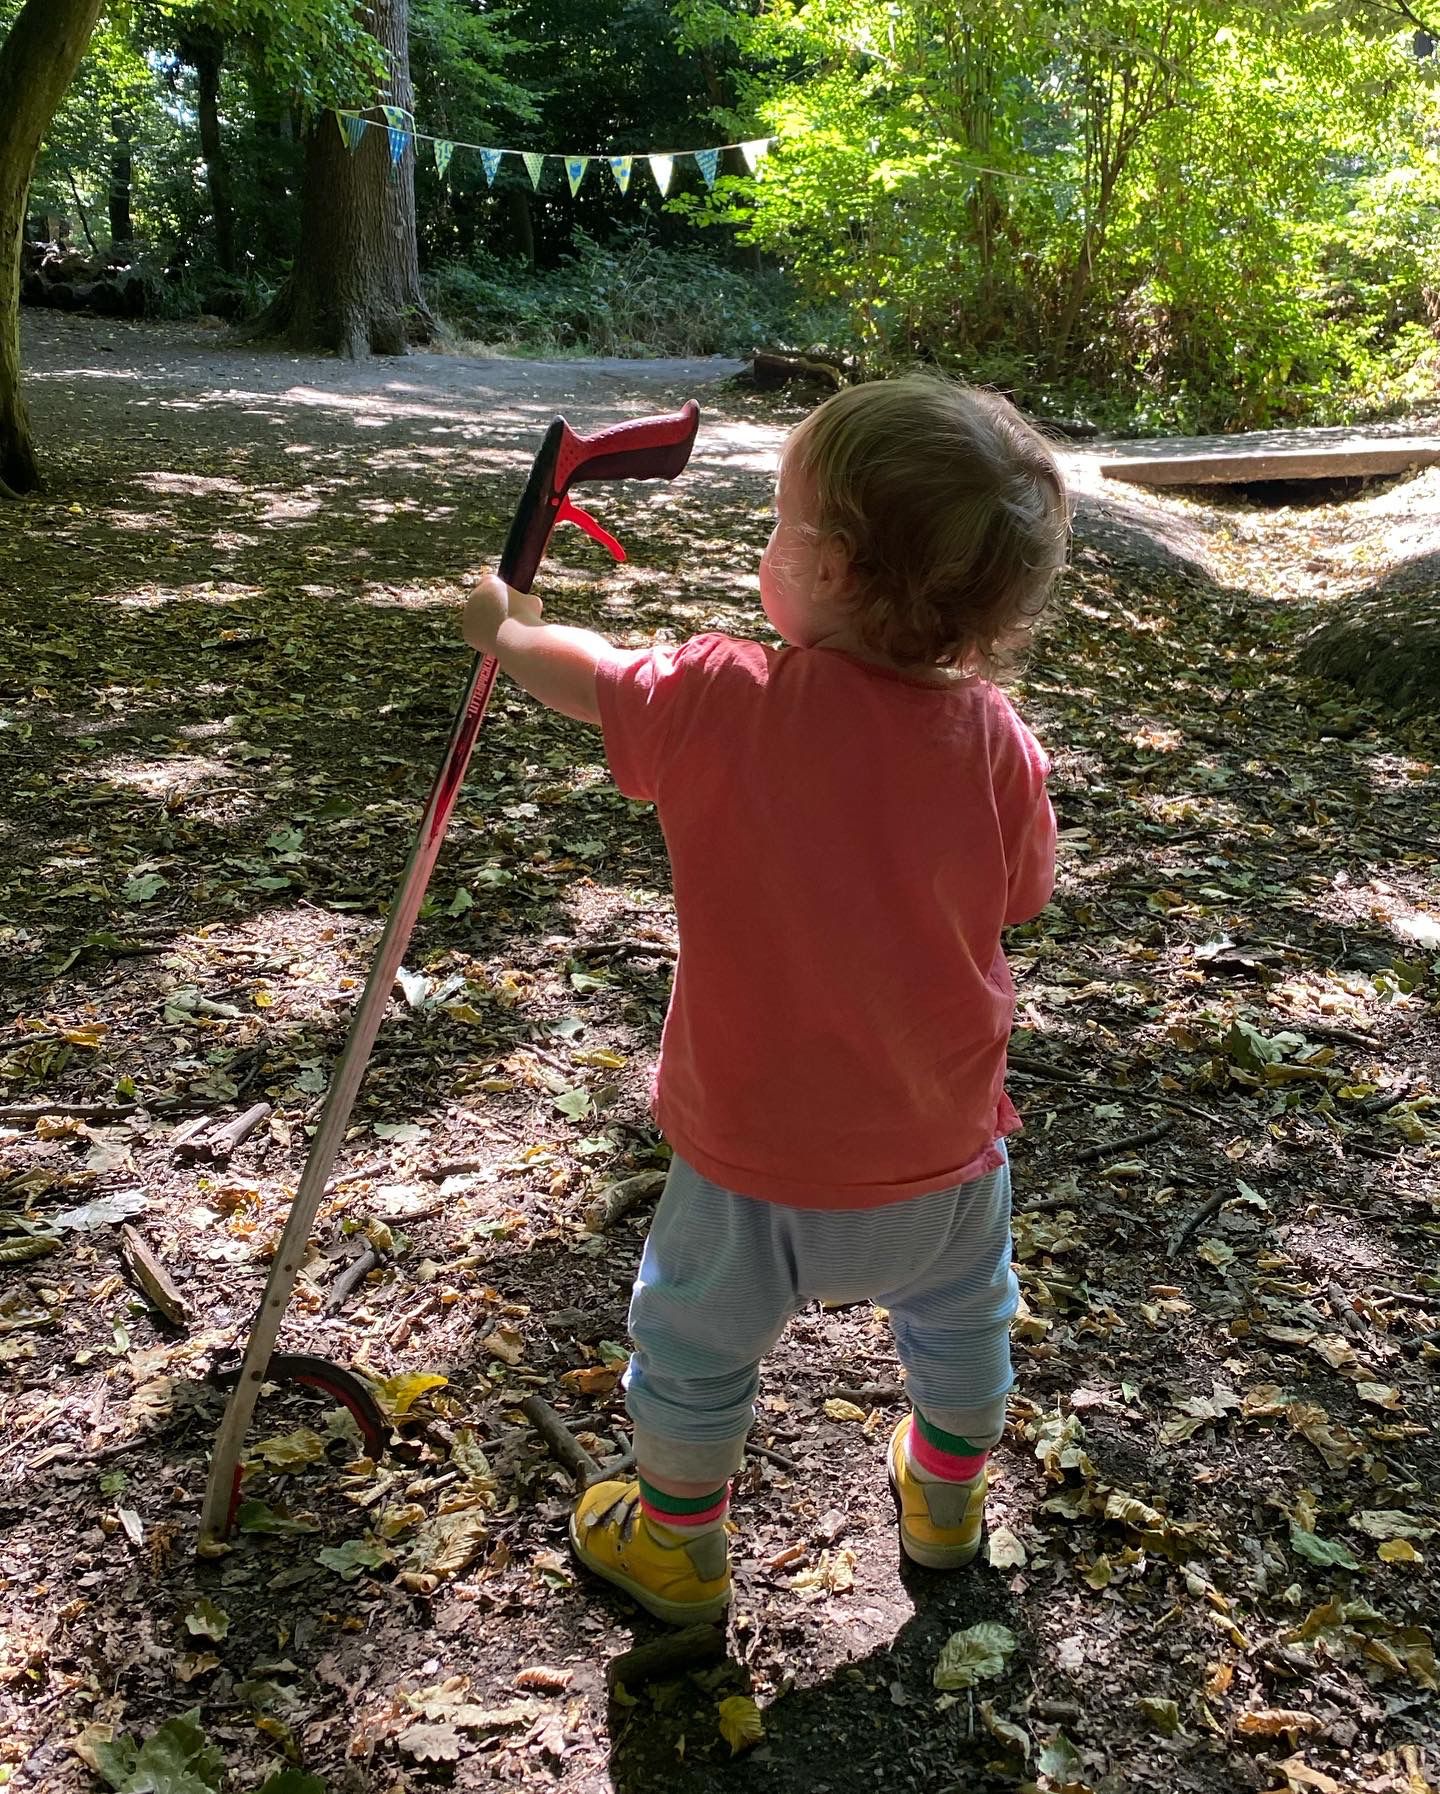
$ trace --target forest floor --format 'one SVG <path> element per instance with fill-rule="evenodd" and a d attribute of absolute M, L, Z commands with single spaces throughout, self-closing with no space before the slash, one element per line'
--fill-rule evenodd
<path fill-rule="evenodd" d="M 1440 1777 L 1433 1628 L 1440 1617 L 1436 1364 L 1440 1362 L 1440 722 L 1396 723 L 1296 671 L 1297 645 L 1327 609 L 1435 543 L 1440 473 L 1287 506 L 1231 494 L 1158 498 L 1083 479 L 1073 568 L 1017 695 L 1053 755 L 1063 858 L 1055 902 L 1008 943 L 1021 997 L 1011 1085 L 1027 1126 L 1015 1142 L 1018 1385 L 995 1473 L 985 1560 L 948 1579 L 900 1564 L 881 1453 L 903 1403 L 884 1317 L 870 1308 L 802 1312 L 763 1372 L 758 1447 L 735 1488 L 736 1595 L 724 1661 L 671 1680 L 605 1676 L 615 1656 L 664 1632 L 567 1560 L 568 1478 L 519 1408 L 541 1394 L 600 1460 L 625 1449 L 619 1374 L 626 1300 L 663 1154 L 642 1102 L 675 949 L 665 858 L 654 818 L 608 785 L 597 737 L 500 688 L 360 1100 L 282 1341 L 363 1372 L 410 1453 L 366 1458 L 346 1412 L 287 1385 L 262 1400 L 234 1549 L 196 1560 L 197 1513 L 223 1394 L 206 1373 L 244 1340 L 335 1054 L 441 753 L 468 662 L 455 628 L 465 577 L 494 563 L 531 453 L 553 408 L 585 427 L 701 399 L 701 438 L 683 479 L 591 494 L 632 558 L 618 569 L 575 530 L 560 533 L 541 579 L 549 610 L 637 642 L 760 625 L 755 583 L 777 448 L 802 407 L 703 382 L 712 368 L 409 362 L 356 369 L 227 347 L 217 334 L 49 317 L 27 320 L 28 389 L 50 490 L 0 514 L 0 738 L 4 744 L 0 1078 L 0 1785 L 66 1793 L 102 1786 L 244 1793 L 291 1764 L 338 1793 L 440 1786 L 844 1794 L 1023 1789 L 1427 1793 Z M 188 1312 L 183 1328 L 159 1320 L 125 1270 L 126 1224 L 163 1260 Z M 330 1312 L 331 1284 L 369 1240 L 385 1262 Z M 732 1752 L 720 1703 L 754 1700 L 762 1736 Z M 947 1639 L 981 1625 L 973 1640 L 948 1688 L 934 1678 Z M 216 1130 L 259 1102 L 265 1113 L 233 1152 Z M 605 1193 L 631 1178 L 641 1204 L 607 1218 Z"/>

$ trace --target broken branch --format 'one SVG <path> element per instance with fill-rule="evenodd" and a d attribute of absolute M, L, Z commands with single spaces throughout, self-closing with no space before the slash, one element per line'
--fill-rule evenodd
<path fill-rule="evenodd" d="M 189 1313 L 184 1297 L 149 1245 L 133 1226 L 126 1224 L 121 1227 L 122 1256 L 131 1274 L 151 1304 L 164 1319 L 177 1328 L 186 1329 L 189 1324 Z"/>
<path fill-rule="evenodd" d="M 603 1233 L 627 1215 L 647 1197 L 663 1188 L 668 1173 L 660 1169 L 640 1173 L 610 1186 L 586 1211 L 586 1226 L 591 1233 Z"/>
<path fill-rule="evenodd" d="M 1167 1256 L 1172 1258 L 1205 1221 L 1215 1214 L 1231 1197 L 1232 1193 L 1222 1189 L 1211 1197 L 1174 1231 L 1167 1245 Z"/>
<path fill-rule="evenodd" d="M 613 1695 L 618 1685 L 628 1690 L 654 1681 L 675 1679 L 695 1669 L 721 1661 L 725 1654 L 725 1634 L 723 1628 L 711 1624 L 688 1628 L 622 1653 L 611 1660 L 606 1669 L 607 1690 Z"/>
<path fill-rule="evenodd" d="M 531 1422 L 554 1458 L 569 1473 L 581 1492 L 598 1476 L 598 1467 L 555 1411 L 540 1395 L 531 1393 L 520 1404 L 521 1410 Z"/>

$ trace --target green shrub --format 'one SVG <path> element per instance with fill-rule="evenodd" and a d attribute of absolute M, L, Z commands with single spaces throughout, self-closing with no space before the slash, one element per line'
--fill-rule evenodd
<path fill-rule="evenodd" d="M 540 355 L 576 353 L 631 358 L 745 353 L 759 344 L 811 342 L 833 333 L 834 320 L 800 307 L 790 285 L 780 273 L 744 271 L 722 264 L 703 250 L 664 248 L 635 232 L 603 245 L 577 230 L 575 253 L 554 270 L 539 272 L 491 257 L 436 267 L 429 279 L 432 304 L 455 332 L 489 346 Z"/>

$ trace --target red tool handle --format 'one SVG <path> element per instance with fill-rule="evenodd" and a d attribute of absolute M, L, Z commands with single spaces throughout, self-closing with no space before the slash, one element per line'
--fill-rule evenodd
<path fill-rule="evenodd" d="M 568 518 L 590 531 L 590 520 L 576 507 L 563 505 L 570 486 L 578 482 L 596 480 L 675 478 L 686 467 L 698 428 L 699 406 L 691 399 L 678 413 L 617 425 L 586 438 L 573 431 L 562 417 L 555 418 L 547 431 L 510 528 L 498 569 L 500 577 L 515 590 L 529 591 L 555 523 Z"/>

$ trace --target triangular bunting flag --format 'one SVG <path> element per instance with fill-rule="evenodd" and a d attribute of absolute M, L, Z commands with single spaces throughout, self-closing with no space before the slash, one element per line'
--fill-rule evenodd
<path fill-rule="evenodd" d="M 575 195 L 583 180 L 590 158 L 589 156 L 570 155 L 565 158 L 566 171 L 571 195 Z"/>
<path fill-rule="evenodd" d="M 337 120 L 347 148 L 352 152 L 356 150 L 363 139 L 367 123 L 366 119 L 358 113 L 344 112 L 336 112 Z"/>
<path fill-rule="evenodd" d="M 653 154 L 647 157 L 650 164 L 652 173 L 661 194 L 666 194 L 673 172 L 674 159 L 673 155 Z"/>
<path fill-rule="evenodd" d="M 406 127 L 409 115 L 403 108 L 386 104 L 382 108 L 386 120 L 392 168 L 397 168 L 403 157 L 410 133 Z"/>
<path fill-rule="evenodd" d="M 770 139 L 758 139 L 741 143 L 740 148 L 751 173 L 755 172 L 759 162 L 768 152 L 770 145 Z"/>
<path fill-rule="evenodd" d="M 633 157 L 629 155 L 617 155 L 606 158 L 622 194 L 627 193 L 632 169 Z"/>
<path fill-rule="evenodd" d="M 532 185 L 537 191 L 540 184 L 543 169 L 544 153 L 527 151 L 521 153 L 527 170 L 532 180 Z"/>
<path fill-rule="evenodd" d="M 435 164 L 439 177 L 443 180 L 454 151 L 455 145 L 451 140 L 436 139 L 434 143 Z"/>
<path fill-rule="evenodd" d="M 720 151 L 715 147 L 693 151 L 695 161 L 708 187 L 712 187 L 716 176 Z"/>
<path fill-rule="evenodd" d="M 479 152 L 488 185 L 492 185 L 502 157 L 504 153 L 502 149 L 490 148 L 481 148 Z"/>

